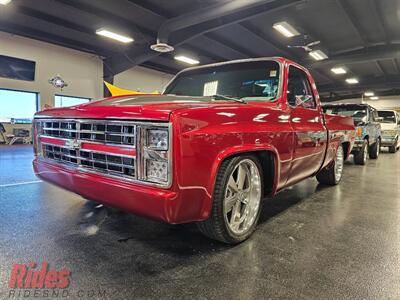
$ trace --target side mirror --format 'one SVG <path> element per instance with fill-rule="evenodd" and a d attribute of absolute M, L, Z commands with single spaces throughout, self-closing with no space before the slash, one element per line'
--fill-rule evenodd
<path fill-rule="evenodd" d="M 308 102 L 314 98 L 310 95 L 297 95 L 295 96 L 296 102 L 295 107 L 297 107 L 303 105 L 303 104 Z"/>
<path fill-rule="evenodd" d="M 377 117 L 376 120 L 378 122 L 383 122 L 384 118 L 382 117 Z"/>

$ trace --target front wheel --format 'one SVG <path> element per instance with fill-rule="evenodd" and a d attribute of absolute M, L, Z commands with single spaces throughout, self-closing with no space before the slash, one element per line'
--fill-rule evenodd
<path fill-rule="evenodd" d="M 220 169 L 217 175 L 214 192 L 212 209 L 209 219 L 197 224 L 199 229 L 202 233 L 210 238 L 226 243 L 231 244 L 239 243 L 247 239 L 254 231 L 258 221 L 262 205 L 263 178 L 262 169 L 258 160 L 254 155 L 243 155 L 227 159 L 222 162 Z"/>
<path fill-rule="evenodd" d="M 364 140 L 361 148 L 358 152 L 354 154 L 354 160 L 355 164 L 361 165 L 365 165 L 367 160 L 368 152 L 368 141 L 366 140 Z"/>
<path fill-rule="evenodd" d="M 397 138 L 393 146 L 389 146 L 389 152 L 392 153 L 396 153 L 397 149 L 398 150 L 397 146 L 398 148 L 398 141 Z"/>
<path fill-rule="evenodd" d="M 377 159 L 379 155 L 380 151 L 380 139 L 377 139 L 375 143 L 371 146 L 370 145 L 369 153 L 369 157 L 372 159 Z"/>
<path fill-rule="evenodd" d="M 322 184 L 331 185 L 337 185 L 340 181 L 342 177 L 344 164 L 344 153 L 342 145 L 339 145 L 336 152 L 336 156 L 334 162 L 328 167 L 322 170 L 318 173 L 316 177 L 318 181 Z"/>

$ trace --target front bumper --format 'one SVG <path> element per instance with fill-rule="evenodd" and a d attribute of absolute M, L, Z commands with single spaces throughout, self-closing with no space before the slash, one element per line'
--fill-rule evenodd
<path fill-rule="evenodd" d="M 207 219 L 208 213 L 204 211 L 204 201 L 207 201 L 207 194 L 201 189 L 177 191 L 145 186 L 108 177 L 95 173 L 83 171 L 75 168 L 71 168 L 65 165 L 50 163 L 42 159 L 36 158 L 33 162 L 33 167 L 36 174 L 39 178 L 76 193 L 87 199 L 95 201 L 111 206 L 116 207 L 131 213 L 172 224 L 185 223 Z"/>
<path fill-rule="evenodd" d="M 397 142 L 397 137 L 395 136 L 383 136 L 381 140 L 381 146 L 385 147 L 390 146 L 395 146 Z"/>
<path fill-rule="evenodd" d="M 364 143 L 364 140 L 355 140 L 353 146 L 351 153 L 351 154 L 358 153 L 360 150 L 361 152 L 362 147 Z"/>

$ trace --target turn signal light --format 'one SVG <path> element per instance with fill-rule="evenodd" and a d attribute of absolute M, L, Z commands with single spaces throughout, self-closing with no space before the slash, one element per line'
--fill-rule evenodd
<path fill-rule="evenodd" d="M 356 135 L 358 136 L 362 136 L 362 128 L 358 127 L 356 130 Z"/>

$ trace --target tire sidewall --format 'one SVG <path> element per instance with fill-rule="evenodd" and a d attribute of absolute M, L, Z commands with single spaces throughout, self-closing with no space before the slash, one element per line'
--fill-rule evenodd
<path fill-rule="evenodd" d="M 262 208 L 263 199 L 264 183 L 264 179 L 261 165 L 259 161 L 256 156 L 252 155 L 242 155 L 233 158 L 230 162 L 225 172 L 223 181 L 222 182 L 222 191 L 219 191 L 216 196 L 220 198 L 218 200 L 219 206 L 219 210 L 221 214 L 223 222 L 224 235 L 226 235 L 227 239 L 235 243 L 241 242 L 247 239 L 254 231 L 258 223 Z M 247 159 L 252 160 L 257 167 L 260 175 L 261 187 L 261 194 L 259 206 L 254 222 L 247 232 L 239 235 L 231 231 L 231 230 L 226 222 L 224 214 L 224 202 L 225 192 L 228 182 L 229 178 L 237 164 L 241 161 Z"/>
<path fill-rule="evenodd" d="M 342 162 L 343 164 L 340 178 L 337 181 L 335 174 L 335 168 L 333 168 L 334 172 L 333 176 L 334 178 L 335 184 L 338 184 L 341 180 L 343 176 L 344 165 L 345 159 L 344 150 L 342 145 L 339 145 L 336 152 L 336 158 L 334 163 L 336 164 L 337 160 L 337 156 L 340 150 L 342 152 L 343 158 L 343 162 Z"/>

